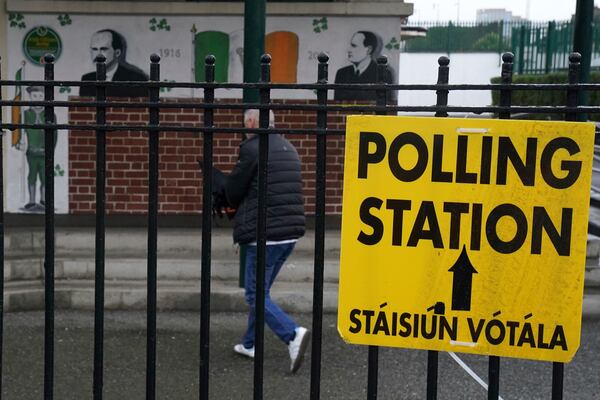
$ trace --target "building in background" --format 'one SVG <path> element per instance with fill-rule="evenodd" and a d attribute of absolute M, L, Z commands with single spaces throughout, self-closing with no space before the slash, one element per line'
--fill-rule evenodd
<path fill-rule="evenodd" d="M 513 15 L 511 11 L 503 8 L 491 8 L 487 9 L 480 9 L 476 10 L 476 23 L 486 23 L 503 21 L 504 22 L 516 22 L 525 21 L 525 19 L 519 16 Z"/>

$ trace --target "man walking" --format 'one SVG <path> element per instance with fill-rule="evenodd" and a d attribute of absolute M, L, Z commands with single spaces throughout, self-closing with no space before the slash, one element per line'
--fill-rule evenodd
<path fill-rule="evenodd" d="M 300 326 L 277 305 L 270 297 L 270 290 L 284 263 L 293 250 L 297 239 L 305 234 L 305 221 L 300 160 L 295 147 L 280 134 L 269 134 L 269 141 L 267 191 L 266 258 L 264 289 L 265 297 L 265 321 L 270 328 L 288 347 L 291 362 L 290 371 L 294 374 L 301 365 L 310 337 L 307 329 Z M 241 343 L 234 346 L 234 352 L 253 359 L 255 350 L 254 345 L 255 323 L 257 230 L 258 202 L 258 161 L 259 137 L 252 133 L 240 146 L 238 161 L 226 181 L 224 191 L 229 205 L 237 209 L 235 217 L 234 242 L 247 246 L 245 269 L 245 299 L 250 307 L 246 332 Z M 251 109 L 244 112 L 244 127 L 259 128 L 259 110 Z M 274 126 L 274 113 L 270 111 L 270 126 Z"/>

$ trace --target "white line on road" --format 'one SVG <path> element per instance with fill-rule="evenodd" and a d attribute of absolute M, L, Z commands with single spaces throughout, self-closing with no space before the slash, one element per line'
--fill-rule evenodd
<path fill-rule="evenodd" d="M 484 387 L 487 392 L 488 389 L 488 384 L 483 381 L 471 368 L 467 365 L 453 352 L 447 352 L 454 361 L 460 366 L 477 382 L 483 387 Z M 498 396 L 499 400 L 503 400 L 502 396 Z"/>

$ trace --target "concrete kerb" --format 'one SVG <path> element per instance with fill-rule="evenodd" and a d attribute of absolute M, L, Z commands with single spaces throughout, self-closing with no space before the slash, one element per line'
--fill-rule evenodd
<path fill-rule="evenodd" d="M 200 310 L 201 249 L 202 237 L 200 229 L 158 229 L 157 301 L 159 310 Z M 147 232 L 143 229 L 120 229 L 107 229 L 106 238 L 105 281 L 105 309 L 142 309 L 146 307 L 147 246 Z M 93 228 L 56 228 L 55 285 L 56 307 L 60 309 L 75 309 L 92 310 L 94 306 L 95 241 Z M 44 229 L 10 229 L 5 236 L 6 259 L 5 264 L 5 293 L 4 306 L 7 311 L 44 309 L 43 267 Z M 238 287 L 239 269 L 239 249 L 232 244 L 231 229 L 216 228 L 212 231 L 211 277 L 211 308 L 215 311 L 247 311 L 242 289 Z M 271 295 L 291 312 L 311 312 L 314 268 L 314 232 L 308 231 L 306 237 L 300 238 Z M 337 292 L 339 248 L 339 231 L 328 231 L 325 240 L 325 258 L 324 312 L 335 312 L 337 308 Z"/>
<path fill-rule="evenodd" d="M 161 229 L 158 235 L 158 309 L 163 310 L 199 310 L 200 303 L 199 282 L 201 270 L 201 231 L 197 229 Z M 106 248 L 106 309 L 142 309 L 146 307 L 146 252 L 147 234 L 144 229 L 107 229 Z M 5 293 L 4 304 L 7 311 L 44 309 L 43 270 L 43 228 L 39 230 L 13 230 L 5 236 L 6 259 L 5 264 Z M 93 309 L 94 249 L 94 229 L 57 229 L 56 240 L 56 307 L 89 310 Z M 214 311 L 243 311 L 247 310 L 242 289 L 238 287 L 239 255 L 232 242 L 230 229 L 215 229 L 212 234 L 211 307 Z M 312 312 L 314 261 L 314 231 L 308 231 L 306 236 L 300 240 L 272 291 L 273 297 L 287 309 L 294 312 Z M 597 260 L 600 255 L 600 238 L 590 235 L 588 239 L 583 312 L 585 318 L 600 318 L 600 268 Z M 324 312 L 336 313 L 339 270 L 339 249 L 340 231 L 328 230 L 325 237 L 325 261 Z"/>

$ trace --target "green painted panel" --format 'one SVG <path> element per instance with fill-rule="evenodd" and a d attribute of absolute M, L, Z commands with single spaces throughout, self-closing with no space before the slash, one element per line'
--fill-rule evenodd
<path fill-rule="evenodd" d="M 195 56 L 195 76 L 196 82 L 205 82 L 205 65 L 204 60 L 207 55 L 211 54 L 216 57 L 215 70 L 215 82 L 228 82 L 229 52 L 229 34 L 218 31 L 204 31 L 196 34 L 194 46 Z"/>

